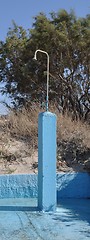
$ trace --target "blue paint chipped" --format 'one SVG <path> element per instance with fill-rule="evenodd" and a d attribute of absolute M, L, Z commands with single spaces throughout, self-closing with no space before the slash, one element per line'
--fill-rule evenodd
<path fill-rule="evenodd" d="M 29 197 L 33 198 L 37 196 L 38 194 L 37 177 L 36 175 L 32 174 L 22 174 L 20 175 L 0 175 L 0 198 L 29 198 Z"/>
<path fill-rule="evenodd" d="M 38 176 L 35 174 L 21 174 L 19 175 L 0 175 L 0 198 L 37 198 L 38 196 Z M 58 173 L 56 176 L 56 183 L 57 199 L 66 198 L 90 198 L 90 174 L 88 173 Z"/>
<path fill-rule="evenodd" d="M 1 196 L 0 203 L 0 239 L 3 240 L 34 240 L 32 239 L 40 240 L 77 240 L 90 240 L 90 174 L 86 173 L 61 173 L 57 175 L 57 191 L 58 203 L 57 207 L 56 212 L 51 212 L 47 213 L 39 212 L 37 206 L 38 186 L 37 182 L 38 177 L 34 174 L 28 175 L 30 174 L 24 175 L 0 175 L 0 198 Z"/>

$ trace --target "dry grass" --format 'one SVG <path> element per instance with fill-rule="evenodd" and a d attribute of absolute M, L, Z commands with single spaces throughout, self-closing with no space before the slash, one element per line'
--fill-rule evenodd
<path fill-rule="evenodd" d="M 75 167 L 75 163 L 83 166 L 84 162 L 88 160 L 90 161 L 90 125 L 85 124 L 80 121 L 72 121 L 71 117 L 70 117 L 59 112 L 55 106 L 50 106 L 50 111 L 51 111 L 57 115 L 57 151 L 58 167 L 59 171 L 61 168 L 62 162 L 66 164 L 66 165 L 70 167 L 71 166 Z M 25 144 L 29 146 L 29 150 L 27 154 L 32 156 L 32 152 L 37 151 L 38 141 L 38 115 L 40 111 L 43 111 L 37 107 L 36 109 L 35 107 L 28 110 L 24 109 L 24 108 L 20 111 L 16 111 L 11 112 L 7 118 L 2 121 L 1 127 L 3 131 L 3 136 L 1 133 L 0 137 L 0 141 L 4 143 L 0 147 L 0 157 L 8 155 L 4 147 L 6 143 L 7 146 L 6 149 L 8 149 L 9 143 L 11 141 L 7 140 L 11 138 L 18 140 L 21 140 Z M 16 158 L 18 157 L 15 154 Z"/>
<path fill-rule="evenodd" d="M 66 115 L 65 116 L 61 115 L 58 114 L 58 125 L 57 123 L 58 127 L 57 132 L 58 139 L 69 141 L 74 140 L 80 140 L 82 142 L 83 146 L 87 146 L 85 147 L 90 148 L 90 126 L 85 123 L 82 123 L 80 120 L 76 121 L 72 121 L 71 117 L 70 117 Z"/>
<path fill-rule="evenodd" d="M 9 122 L 9 129 L 11 133 L 11 134 L 15 134 L 15 135 L 20 137 L 22 136 L 26 137 L 30 137 L 35 135 L 37 131 L 37 111 L 34 110 L 33 112 L 32 108 L 30 111 L 25 110 L 27 109 L 22 109 L 22 111 L 12 112 L 9 116 L 9 120 L 8 118 Z"/>
<path fill-rule="evenodd" d="M 38 119 L 38 110 L 34 109 L 30 109 L 29 111 L 24 108 L 23 107 L 22 111 L 12 112 L 11 113 L 8 118 L 8 131 L 12 137 L 14 137 L 18 139 L 23 139 L 21 140 L 28 142 L 26 143 L 30 144 L 30 149 L 33 148 L 31 149 L 37 148 L 37 139 L 38 123 L 37 125 Z"/>
<path fill-rule="evenodd" d="M 27 110 L 23 108 L 22 111 L 12 112 L 11 113 L 8 118 L 8 123 L 7 132 L 10 132 L 10 134 L 19 138 L 25 138 L 35 142 L 36 140 L 36 144 L 34 145 L 37 145 L 37 141 L 38 123 L 38 115 L 40 111 L 39 107 L 35 109 L 31 108 L 30 110 Z M 66 115 L 62 115 L 56 108 L 51 106 L 49 110 L 57 114 L 57 139 L 61 141 L 61 140 L 70 141 L 73 139 L 80 139 L 81 142 L 82 140 L 82 144 L 88 148 L 90 148 L 90 125 L 83 123 L 80 120 L 76 121 L 72 121 L 71 117 L 70 117 Z"/>

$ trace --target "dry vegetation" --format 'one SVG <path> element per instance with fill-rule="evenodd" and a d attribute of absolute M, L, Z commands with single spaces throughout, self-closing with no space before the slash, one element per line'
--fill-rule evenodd
<path fill-rule="evenodd" d="M 28 111 L 24 109 L 21 111 L 11 112 L 8 117 L 1 117 L 0 120 L 0 174 L 22 173 L 26 173 L 37 172 L 38 162 L 37 150 L 38 140 L 37 130 L 38 126 L 38 114 L 41 110 L 37 107 L 38 108 L 32 108 Z M 57 171 L 90 171 L 90 125 L 86 125 L 80 121 L 72 121 L 71 117 L 65 115 L 63 116 L 55 107 L 51 107 L 50 110 L 56 113 L 57 117 Z"/>

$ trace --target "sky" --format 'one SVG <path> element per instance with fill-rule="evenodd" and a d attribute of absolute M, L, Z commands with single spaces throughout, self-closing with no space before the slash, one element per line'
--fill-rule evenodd
<path fill-rule="evenodd" d="M 44 12 L 48 17 L 50 12 L 55 11 L 53 12 L 58 12 L 59 9 L 66 9 L 69 13 L 70 9 L 74 9 L 75 12 L 77 17 L 85 17 L 89 12 L 90 14 L 90 0 L 0 0 L 0 40 L 4 40 L 8 31 L 9 27 L 13 26 L 12 25 L 12 20 L 14 20 L 15 21 L 17 25 L 21 26 L 27 30 L 27 29 L 32 27 L 32 24 L 34 20 L 33 17 L 37 15 L 41 12 Z"/>
<path fill-rule="evenodd" d="M 61 9 L 66 9 L 69 13 L 71 8 L 72 9 L 74 10 L 77 17 L 84 17 L 88 14 L 90 13 L 90 0 L 0 0 L 0 40 L 4 41 L 6 37 L 9 27 L 12 27 L 12 20 L 14 20 L 18 26 L 22 26 L 23 28 L 27 30 L 31 28 L 34 20 L 33 18 L 39 14 L 41 12 L 43 12 L 49 17 L 50 12 L 57 12 Z M 0 115 L 6 113 L 6 108 L 1 103 L 0 106 Z M 4 100 L 5 102 L 9 101 L 8 97 L 4 96 L 1 96 L 1 93 L 0 96 L 0 102 Z"/>

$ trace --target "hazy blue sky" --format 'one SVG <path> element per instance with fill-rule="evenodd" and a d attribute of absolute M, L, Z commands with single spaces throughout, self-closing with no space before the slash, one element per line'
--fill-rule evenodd
<path fill-rule="evenodd" d="M 0 40 L 4 40 L 6 36 L 8 29 L 12 24 L 11 24 L 13 19 L 17 24 L 22 26 L 26 29 L 31 28 L 32 26 L 33 21 L 33 17 L 37 15 L 38 13 L 43 11 L 48 17 L 49 15 L 49 13 L 53 11 L 57 12 L 60 9 L 67 9 L 65 10 L 70 11 L 70 9 L 74 9 L 77 17 L 82 17 L 86 16 L 86 14 L 90 13 L 90 0 L 0 0 Z"/>

